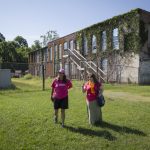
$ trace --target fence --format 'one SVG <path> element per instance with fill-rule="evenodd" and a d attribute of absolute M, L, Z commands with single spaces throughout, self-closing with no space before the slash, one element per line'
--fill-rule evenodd
<path fill-rule="evenodd" d="M 29 67 L 28 63 L 24 63 L 10 62 L 2 62 L 4 63 L 0 63 L 0 69 L 10 69 L 11 73 L 11 75 L 15 77 L 19 77 L 27 73 L 29 68 Z"/>

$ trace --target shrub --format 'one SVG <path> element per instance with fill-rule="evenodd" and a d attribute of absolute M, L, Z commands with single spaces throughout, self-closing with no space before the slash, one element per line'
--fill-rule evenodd
<path fill-rule="evenodd" d="M 24 77 L 24 79 L 28 80 L 31 79 L 32 79 L 32 75 L 30 74 L 26 74 Z"/>

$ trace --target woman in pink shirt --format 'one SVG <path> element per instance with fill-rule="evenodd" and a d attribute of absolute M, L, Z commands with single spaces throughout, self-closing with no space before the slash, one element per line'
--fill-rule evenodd
<path fill-rule="evenodd" d="M 95 75 L 93 74 L 89 74 L 88 77 L 88 82 L 85 83 L 82 87 L 82 91 L 87 93 L 86 96 L 86 100 L 88 113 L 89 123 L 93 125 L 96 123 L 98 123 L 102 121 L 102 114 L 101 109 L 98 105 L 96 99 L 98 95 L 98 93 L 101 89 L 102 91 L 102 84 L 97 80 Z"/>
<path fill-rule="evenodd" d="M 55 79 L 54 80 L 51 86 L 52 87 L 51 98 L 52 102 L 53 100 L 54 108 L 54 120 L 56 124 L 58 120 L 58 109 L 61 108 L 61 115 L 62 123 L 62 127 L 64 127 L 65 115 L 65 109 L 68 109 L 68 88 L 69 90 L 72 86 L 72 85 L 71 81 L 67 79 L 65 73 L 64 69 L 60 69 L 58 73 L 58 77 Z"/>

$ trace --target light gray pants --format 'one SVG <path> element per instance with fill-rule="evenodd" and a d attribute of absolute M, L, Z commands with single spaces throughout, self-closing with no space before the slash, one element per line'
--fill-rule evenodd
<path fill-rule="evenodd" d="M 96 100 L 90 102 L 87 100 L 86 100 L 88 111 L 89 124 L 93 124 L 92 125 L 96 123 L 97 122 L 101 122 L 102 120 L 102 114 L 101 109 L 97 104 Z"/>

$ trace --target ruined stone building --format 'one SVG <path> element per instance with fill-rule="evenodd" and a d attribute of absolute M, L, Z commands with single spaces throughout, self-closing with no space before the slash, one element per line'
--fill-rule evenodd
<path fill-rule="evenodd" d="M 96 24 L 94 24 L 81 30 L 57 39 L 48 43 L 46 47 L 29 53 L 29 72 L 34 75 L 40 76 L 42 72 L 42 66 L 44 66 L 45 77 L 53 77 L 57 75 L 57 71 L 61 68 L 65 68 L 66 74 L 69 77 L 73 79 L 85 79 L 88 72 L 92 72 L 96 74 L 99 79 L 106 82 L 127 83 L 150 84 L 150 12 L 140 9 L 135 9 L 127 13 L 117 16 Z"/>

